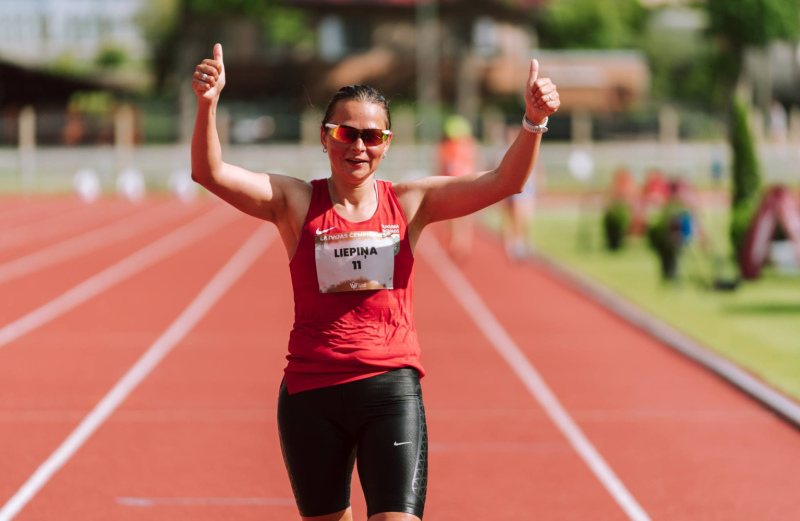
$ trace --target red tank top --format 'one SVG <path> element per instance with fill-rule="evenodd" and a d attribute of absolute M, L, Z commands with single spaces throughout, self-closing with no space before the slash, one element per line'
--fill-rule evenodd
<path fill-rule="evenodd" d="M 285 380 L 288 391 L 292 393 L 349 382 L 377 375 L 395 368 L 412 367 L 424 374 L 420 361 L 420 349 L 412 317 L 412 295 L 414 259 L 407 234 L 407 223 L 391 184 L 385 181 L 375 181 L 379 204 L 375 213 L 368 221 L 353 223 L 339 216 L 333 208 L 326 179 L 312 181 L 312 198 L 297 248 L 290 263 L 295 305 L 295 321 L 290 335 Z"/>

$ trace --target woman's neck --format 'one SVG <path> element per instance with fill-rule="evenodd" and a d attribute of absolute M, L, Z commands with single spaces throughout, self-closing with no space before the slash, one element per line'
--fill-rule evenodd
<path fill-rule="evenodd" d="M 339 205 L 349 209 L 351 208 L 356 209 L 376 203 L 376 194 L 374 186 L 375 181 L 374 176 L 370 175 L 358 184 L 350 184 L 337 179 L 332 175 L 328 180 L 328 187 L 331 198 L 334 205 Z"/>
<path fill-rule="evenodd" d="M 364 222 L 372 218 L 377 210 L 378 202 L 374 177 L 370 176 L 357 185 L 350 185 L 346 183 L 338 182 L 332 177 L 328 179 L 328 188 L 334 211 L 341 217 L 351 222 Z"/>

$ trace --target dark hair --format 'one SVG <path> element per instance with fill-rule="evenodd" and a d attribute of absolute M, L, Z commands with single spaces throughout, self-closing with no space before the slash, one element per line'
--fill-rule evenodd
<path fill-rule="evenodd" d="M 337 105 L 341 101 L 357 101 L 373 103 L 380 105 L 384 110 L 388 124 L 388 129 L 391 129 L 391 119 L 387 100 L 378 90 L 366 85 L 349 85 L 341 88 L 333 97 L 330 101 L 326 109 L 322 124 L 323 126 L 330 121 Z"/>

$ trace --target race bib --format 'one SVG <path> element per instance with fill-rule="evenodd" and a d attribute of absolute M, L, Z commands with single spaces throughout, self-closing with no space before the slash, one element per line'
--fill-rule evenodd
<path fill-rule="evenodd" d="M 325 235 L 316 235 L 315 240 L 315 259 L 320 293 L 368 290 L 393 289 L 394 257 L 399 250 L 400 235 L 387 232 L 359 231 Z"/>

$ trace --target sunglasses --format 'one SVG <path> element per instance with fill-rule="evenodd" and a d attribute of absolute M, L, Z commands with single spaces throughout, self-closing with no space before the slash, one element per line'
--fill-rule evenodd
<path fill-rule="evenodd" d="M 325 124 L 327 132 L 333 139 L 342 143 L 351 144 L 355 143 L 359 137 L 367 147 L 377 146 L 385 142 L 392 133 L 391 130 L 373 129 L 357 129 L 352 127 L 341 125 L 337 125 L 330 123 Z"/>

